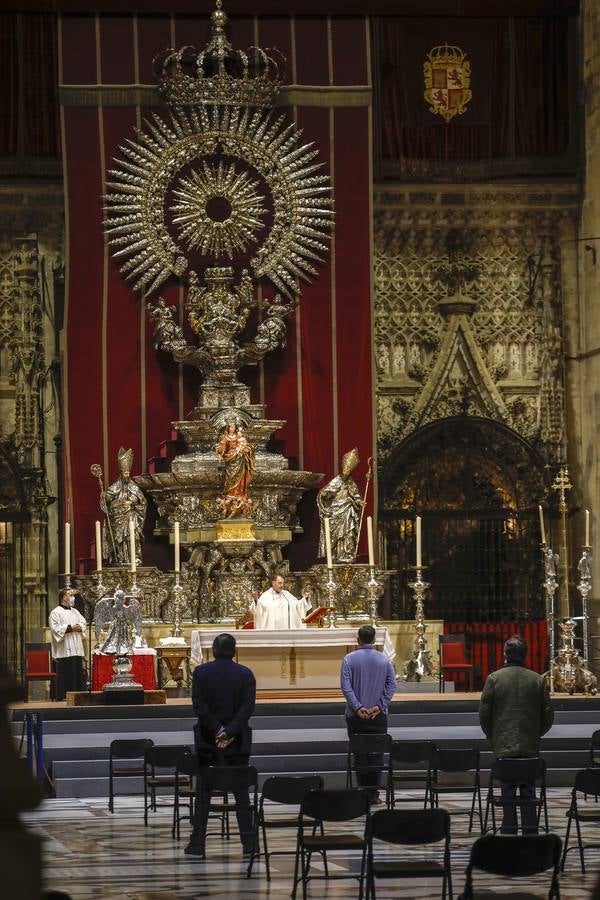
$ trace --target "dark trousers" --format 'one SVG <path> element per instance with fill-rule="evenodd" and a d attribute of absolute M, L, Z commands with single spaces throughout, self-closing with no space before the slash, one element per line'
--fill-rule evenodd
<path fill-rule="evenodd" d="M 374 789 L 380 786 L 383 761 L 384 757 L 382 753 L 354 753 L 354 760 L 357 771 L 358 786 Z M 358 734 L 376 734 L 387 733 L 387 716 L 381 713 L 374 719 L 361 719 L 357 714 L 347 719 L 347 728 L 349 737 Z"/>
<path fill-rule="evenodd" d="M 517 815 L 516 810 L 518 804 L 520 809 L 521 825 L 523 833 L 538 833 L 536 808 L 532 805 L 520 805 L 517 800 L 517 788 L 519 788 L 520 799 L 524 801 L 531 801 L 536 799 L 535 783 L 528 783 L 520 785 L 500 782 L 502 800 L 507 804 L 503 806 L 503 819 L 501 833 L 512 834 L 517 834 Z"/>
<path fill-rule="evenodd" d="M 65 699 L 67 691 L 81 691 L 85 689 L 85 681 L 83 673 L 83 658 L 80 656 L 73 656 L 54 660 L 55 668 L 57 675 L 56 679 L 55 696 L 56 701 Z"/>
<path fill-rule="evenodd" d="M 192 833 L 190 837 L 190 845 L 204 850 L 211 797 L 211 793 L 204 784 L 202 780 L 202 769 L 208 766 L 247 766 L 249 761 L 249 755 L 245 754 L 232 755 L 218 754 L 212 759 L 207 759 L 206 755 L 198 753 L 198 757 L 200 769 L 198 778 L 194 819 Z M 236 816 L 242 844 L 245 848 L 251 848 L 253 841 L 253 830 L 252 815 L 248 788 L 244 788 L 234 792 Z"/>

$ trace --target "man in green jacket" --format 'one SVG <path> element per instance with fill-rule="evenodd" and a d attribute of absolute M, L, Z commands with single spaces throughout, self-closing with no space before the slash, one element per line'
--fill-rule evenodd
<path fill-rule="evenodd" d="M 504 645 L 505 666 L 488 676 L 481 695 L 479 713 L 481 727 L 491 744 L 496 757 L 535 757 L 539 755 L 540 739 L 551 727 L 554 716 L 547 683 L 544 677 L 525 667 L 524 663 L 527 652 L 527 643 L 519 636 L 512 636 Z M 502 833 L 516 833 L 517 827 L 516 808 L 516 784 L 501 783 L 502 799 L 507 803 L 503 807 Z M 536 811 L 532 805 L 521 806 L 521 821 L 524 833 L 533 833 L 537 831 Z M 521 800 L 535 799 L 535 783 L 520 785 Z"/>

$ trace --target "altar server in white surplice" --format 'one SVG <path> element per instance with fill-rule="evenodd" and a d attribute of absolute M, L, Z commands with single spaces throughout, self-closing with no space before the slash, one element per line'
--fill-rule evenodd
<path fill-rule="evenodd" d="M 257 598 L 256 603 L 254 620 L 255 628 L 260 629 L 276 630 L 305 628 L 304 618 L 312 607 L 312 603 L 306 592 L 301 598 L 297 598 L 289 592 L 284 589 L 284 578 L 280 575 L 273 577 L 271 587 Z"/>
<path fill-rule="evenodd" d="M 60 700 L 64 699 L 67 691 L 78 691 L 86 688 L 83 673 L 83 664 L 84 652 L 83 637 L 86 627 L 86 619 L 73 607 L 75 590 L 64 588 L 59 593 L 59 605 L 51 611 L 49 618 L 49 626 L 51 634 L 51 647 L 57 675 L 56 682 L 56 694 L 55 699 Z"/>

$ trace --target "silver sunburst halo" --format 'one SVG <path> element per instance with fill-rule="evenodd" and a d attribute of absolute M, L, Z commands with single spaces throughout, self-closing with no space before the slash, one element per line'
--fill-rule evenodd
<path fill-rule="evenodd" d="M 237 170 L 233 163 L 225 164 L 222 160 L 215 166 L 203 161 L 201 171 L 193 170 L 188 177 L 182 177 L 174 194 L 180 200 L 171 208 L 178 214 L 173 221 L 178 225 L 180 234 L 190 248 L 198 248 L 201 253 L 217 257 L 226 255 L 231 259 L 236 251 L 244 251 L 249 243 L 255 243 L 257 239 L 256 232 L 264 228 L 263 218 L 265 210 L 261 197 L 257 191 L 258 182 L 252 180 L 247 172 Z M 210 201 L 218 201 L 224 213 L 222 220 L 216 219 L 209 210 Z"/>
<path fill-rule="evenodd" d="M 137 132 L 136 138 L 120 148 L 124 158 L 116 161 L 118 168 L 110 170 L 111 179 L 105 199 L 107 212 L 105 224 L 114 257 L 125 261 L 120 270 L 137 288 L 149 294 L 174 274 L 179 277 L 189 268 L 185 250 L 177 244 L 167 228 L 165 198 L 171 185 L 187 166 L 219 155 L 256 171 L 269 187 L 273 206 L 273 220 L 262 236 L 250 265 L 256 278 L 266 277 L 283 293 L 290 297 L 298 297 L 300 281 L 310 281 L 317 272 L 315 267 L 328 252 L 334 218 L 331 184 L 328 175 L 320 174 L 322 163 L 314 162 L 319 153 L 312 144 L 302 144 L 300 130 L 284 116 L 262 110 L 200 107 L 171 109 L 169 123 L 156 113 Z"/>

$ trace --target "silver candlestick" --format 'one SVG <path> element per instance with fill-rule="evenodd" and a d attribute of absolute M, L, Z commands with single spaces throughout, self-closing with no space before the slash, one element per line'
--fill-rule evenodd
<path fill-rule="evenodd" d="M 180 582 L 180 572 L 175 572 L 175 581 L 172 589 L 173 601 L 173 609 L 174 623 L 170 633 L 172 637 L 181 637 L 181 614 L 185 606 L 184 593 L 184 589 Z"/>
<path fill-rule="evenodd" d="M 595 694 L 597 689 L 597 678 L 587 667 L 587 660 L 581 658 L 575 646 L 575 636 L 576 620 L 570 616 L 558 621 L 560 636 L 560 645 L 557 652 L 555 648 L 554 631 L 555 618 L 554 597 L 557 586 L 556 572 L 559 556 L 544 544 L 545 568 L 544 588 L 547 600 L 546 605 L 549 633 L 550 668 L 549 672 L 550 690 L 572 694 L 576 691 Z M 577 587 L 582 596 L 584 613 L 582 617 L 584 622 L 584 653 L 587 657 L 587 595 L 591 589 L 591 574 L 589 568 L 589 548 L 585 547 L 579 563 L 580 581 Z"/>
<path fill-rule="evenodd" d="M 589 643 L 589 638 L 588 629 L 589 625 L 588 616 L 588 596 L 591 590 L 592 584 L 591 569 L 590 571 L 591 548 L 588 544 L 582 548 L 582 555 L 578 563 L 578 571 L 581 579 L 577 585 L 577 589 L 581 596 L 582 600 L 583 645 L 583 665 L 586 669 L 588 665 Z"/>
<path fill-rule="evenodd" d="M 557 566 L 559 559 L 558 554 L 555 554 L 550 546 L 543 542 L 542 547 L 544 558 L 545 575 L 544 580 L 544 589 L 546 596 L 546 602 L 545 607 L 549 641 L 549 684 L 551 694 L 554 690 L 555 645 L 555 595 L 558 585 L 556 576 Z"/>
<path fill-rule="evenodd" d="M 369 601 L 369 612 L 373 627 L 377 627 L 378 617 L 378 602 L 383 593 L 383 585 L 375 578 L 375 566 L 370 566 L 370 578 L 367 584 L 367 590 Z"/>
<path fill-rule="evenodd" d="M 135 571 L 131 573 L 131 585 L 128 593 L 133 597 L 138 598 L 143 597 L 143 592 L 137 583 L 137 574 Z"/>
<path fill-rule="evenodd" d="M 415 613 L 415 627 L 416 635 L 413 653 L 404 666 L 404 681 L 435 681 L 434 666 L 431 656 L 431 652 L 427 647 L 427 641 L 425 637 L 426 626 L 424 614 L 424 595 L 431 585 L 422 579 L 422 567 L 418 566 L 416 570 L 416 580 L 408 585 L 413 591 L 416 606 Z"/>
<path fill-rule="evenodd" d="M 334 579 L 334 574 L 333 567 L 328 568 L 328 580 L 325 586 L 328 594 L 328 611 L 327 615 L 328 629 L 336 628 L 335 615 L 336 617 L 336 597 L 338 586 Z"/>
<path fill-rule="evenodd" d="M 104 597 L 106 591 L 106 587 L 103 582 L 103 574 L 102 570 L 98 570 L 94 573 L 96 582 L 95 586 L 96 598 L 96 602 L 97 602 Z"/>

